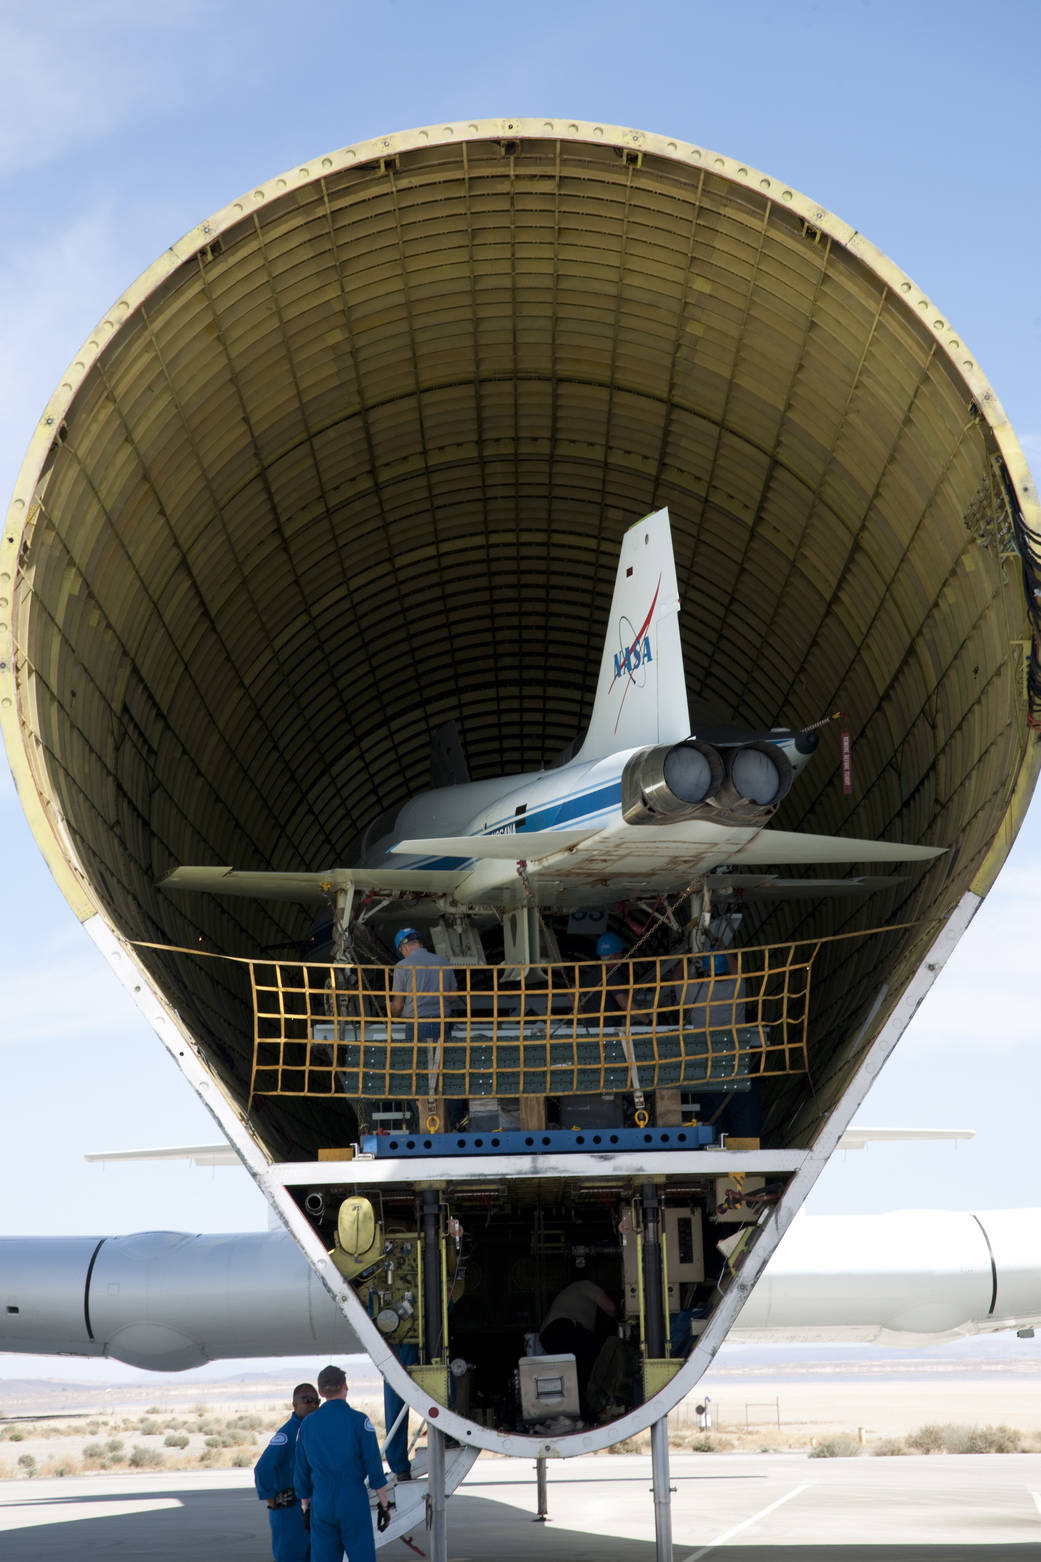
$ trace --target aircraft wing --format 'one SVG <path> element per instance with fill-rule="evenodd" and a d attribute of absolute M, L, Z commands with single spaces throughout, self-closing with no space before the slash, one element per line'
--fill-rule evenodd
<path fill-rule="evenodd" d="M 338 891 L 352 886 L 394 894 L 416 893 L 438 895 L 450 893 L 465 875 L 466 869 L 440 870 L 401 868 L 334 869 L 315 873 L 253 871 L 236 870 L 228 866 L 182 867 L 175 869 L 161 881 L 159 887 L 164 889 L 205 891 L 229 895 L 297 900 L 325 900 Z"/>
<path fill-rule="evenodd" d="M 930 860 L 946 851 L 945 847 L 934 847 L 763 829 L 745 844 L 732 852 L 729 860 L 762 864 L 784 864 L 822 862 L 909 862 Z"/>
<path fill-rule="evenodd" d="M 903 875 L 854 875 L 843 878 L 801 877 L 784 877 L 770 873 L 721 872 L 706 875 L 705 883 L 715 895 L 730 895 L 743 900 L 770 900 L 851 896 L 867 894 L 905 882 Z"/>
<path fill-rule="evenodd" d="M 390 850 L 397 855 L 413 855 L 439 858 L 492 859 L 512 862 L 536 860 L 568 849 L 598 833 L 596 826 L 584 829 L 541 830 L 474 836 L 415 838 L 400 841 Z"/>
<path fill-rule="evenodd" d="M 512 906 L 523 896 L 516 865 L 524 861 L 526 878 L 541 905 L 566 909 L 606 898 L 624 898 L 645 892 L 676 893 L 701 875 L 735 864 L 928 861 L 944 848 L 724 826 L 698 820 L 660 826 L 629 826 L 620 820 L 604 828 L 536 831 L 500 835 L 409 838 L 395 845 L 396 854 L 429 859 L 431 866 L 337 868 L 315 873 L 244 871 L 222 866 L 176 868 L 161 881 L 161 888 L 290 900 L 322 900 L 352 886 L 389 895 L 449 897 L 460 907 Z M 799 893 L 836 893 L 836 883 L 853 889 L 857 881 L 824 881 L 819 892 L 809 880 Z M 735 886 L 735 875 L 726 875 L 721 888 Z"/>
<path fill-rule="evenodd" d="M 724 826 L 701 820 L 657 826 L 629 826 L 620 820 L 594 832 L 546 831 L 489 837 L 451 837 L 414 839 L 401 842 L 394 850 L 438 858 L 458 856 L 465 850 L 478 861 L 461 876 L 452 896 L 459 905 L 505 903 L 517 895 L 516 862 L 525 860 L 527 879 L 541 905 L 565 909 L 609 896 L 621 898 L 644 892 L 676 893 L 700 875 L 735 864 L 910 862 L 931 860 L 945 849 L 886 842 Z M 861 887 L 856 880 L 825 881 L 823 893 Z M 816 893 L 813 880 L 794 890 L 798 881 L 788 880 L 787 893 Z M 721 877 L 720 888 L 733 885 L 734 875 Z M 876 884 L 866 879 L 859 882 L 868 890 Z M 764 875 L 748 875 L 762 886 Z"/>

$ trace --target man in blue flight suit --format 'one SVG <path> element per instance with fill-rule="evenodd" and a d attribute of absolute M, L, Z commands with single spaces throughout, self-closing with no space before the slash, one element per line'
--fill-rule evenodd
<path fill-rule="evenodd" d="M 375 1547 L 366 1478 L 380 1505 L 379 1529 L 389 1525 L 389 1495 L 375 1431 L 367 1416 L 347 1405 L 347 1383 L 342 1369 L 330 1364 L 318 1374 L 318 1389 L 325 1403 L 301 1428 L 297 1439 L 294 1484 L 309 1517 L 311 1537 L 311 1562 L 340 1562 L 345 1550 L 349 1562 L 375 1562 Z"/>
<path fill-rule="evenodd" d="M 384 1405 L 384 1417 L 388 1436 L 385 1446 L 385 1456 L 392 1472 L 400 1482 L 412 1479 L 408 1450 L 409 1417 L 405 1402 L 385 1377 L 383 1383 Z M 391 1347 L 398 1361 L 408 1368 L 419 1362 L 419 1348 L 417 1343 L 404 1342 Z M 450 1384 L 454 1388 L 454 1378 Z"/>
<path fill-rule="evenodd" d="M 274 1435 L 253 1470 L 258 1497 L 268 1504 L 274 1562 L 309 1562 L 310 1543 L 299 1498 L 294 1488 L 294 1470 L 297 1436 L 304 1419 L 318 1408 L 319 1398 L 314 1386 L 303 1383 L 294 1389 L 292 1399 L 293 1415 Z"/>

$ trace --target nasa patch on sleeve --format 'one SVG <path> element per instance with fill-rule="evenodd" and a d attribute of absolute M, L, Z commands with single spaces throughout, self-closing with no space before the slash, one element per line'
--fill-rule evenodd
<path fill-rule="evenodd" d="M 288 1443 L 288 1438 L 284 1431 L 278 1430 L 271 1438 L 268 1446 L 280 1446 Z"/>
<path fill-rule="evenodd" d="M 374 1432 L 374 1428 L 372 1422 L 367 1416 L 364 1421 L 364 1429 L 371 1432 Z"/>

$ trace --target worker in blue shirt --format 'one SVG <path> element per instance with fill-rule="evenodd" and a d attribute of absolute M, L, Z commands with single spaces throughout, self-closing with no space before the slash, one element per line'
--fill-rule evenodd
<path fill-rule="evenodd" d="M 375 1549 L 368 1490 L 376 1494 L 380 1508 L 378 1526 L 383 1531 L 389 1524 L 389 1497 L 376 1434 L 368 1417 L 348 1405 L 346 1377 L 340 1368 L 330 1364 L 318 1374 L 318 1390 L 325 1402 L 303 1426 L 297 1439 L 294 1484 L 309 1518 L 311 1538 L 311 1562 L 340 1562 L 345 1551 L 349 1562 L 375 1562 Z"/>
<path fill-rule="evenodd" d="M 294 1487 L 294 1470 L 297 1436 L 304 1419 L 319 1407 L 319 1396 L 313 1384 L 301 1384 L 294 1389 L 292 1399 L 293 1415 L 274 1435 L 253 1470 L 258 1497 L 268 1504 L 274 1562 L 309 1562 L 310 1543 L 299 1498 Z"/>

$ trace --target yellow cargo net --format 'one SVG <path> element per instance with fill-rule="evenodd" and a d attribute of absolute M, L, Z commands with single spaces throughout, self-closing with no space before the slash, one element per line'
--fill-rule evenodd
<path fill-rule="evenodd" d="M 695 1086 L 730 1090 L 752 1077 L 805 1071 L 811 968 L 820 944 L 802 942 L 742 949 L 727 956 L 639 958 L 614 964 L 563 962 L 528 966 L 392 967 L 335 963 L 248 961 L 256 1022 L 251 1096 L 351 1097 L 365 1099 L 504 1097 L 589 1094 Z"/>

